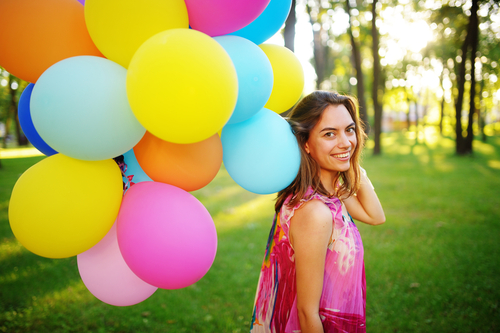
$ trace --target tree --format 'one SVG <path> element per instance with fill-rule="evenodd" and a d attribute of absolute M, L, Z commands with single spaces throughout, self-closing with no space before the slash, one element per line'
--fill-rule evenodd
<path fill-rule="evenodd" d="M 378 97 L 380 85 L 381 77 L 381 70 L 379 52 L 379 37 L 378 30 L 376 25 L 377 15 L 377 6 L 378 0 L 373 0 L 372 9 L 372 34 L 373 72 L 372 98 L 373 102 L 374 114 L 374 142 L 375 144 L 373 152 L 374 155 L 378 155 L 381 154 L 381 141 L 380 143 L 382 116 L 382 106 L 380 102 Z"/>
<path fill-rule="evenodd" d="M 452 83 L 453 88 L 450 92 L 455 111 L 455 132 L 456 140 L 455 149 L 457 154 L 463 155 L 472 153 L 474 136 L 473 127 L 476 115 L 479 127 L 482 133 L 488 112 L 492 107 L 492 92 L 499 88 L 493 88 L 498 72 L 496 68 L 500 53 L 498 49 L 498 31 L 493 31 L 493 18 L 498 12 L 498 0 L 475 0 L 463 4 L 457 3 L 444 5 L 433 13 L 431 19 L 438 35 L 437 41 L 429 46 L 430 51 L 442 62 L 444 68 L 442 82 L 446 80 Z M 495 80 L 487 83 L 490 74 Z M 466 118 L 461 117 L 465 111 L 469 111 Z M 464 136 L 464 124 L 467 128 Z M 468 103 L 468 110 L 464 105 Z M 483 98 L 489 99 L 483 102 Z"/>
<path fill-rule="evenodd" d="M 470 29 L 468 33 L 472 34 L 471 35 L 470 42 L 470 50 L 471 72 L 470 74 L 471 78 L 471 82 L 469 104 L 469 110 L 467 130 L 467 135 L 465 139 L 464 146 L 466 153 L 472 153 L 473 149 L 472 145 L 474 136 L 473 129 L 473 117 L 476 112 L 476 98 L 475 100 L 476 92 L 476 78 L 475 71 L 476 69 L 475 62 L 478 47 L 479 31 L 479 26 L 478 13 L 479 5 L 478 0 L 473 0 L 473 4 L 471 10 L 470 25 Z"/>
<path fill-rule="evenodd" d="M 297 1 L 293 0 L 292 1 L 290 12 L 286 20 L 284 30 L 284 42 L 285 46 L 293 52 L 294 52 L 295 44 L 294 39 L 295 41 L 295 25 L 297 20 L 296 17 L 295 6 L 296 8 L 296 2 Z"/>
<path fill-rule="evenodd" d="M 473 0 L 466 37 L 462 45 L 461 52 L 462 57 L 459 69 L 459 74 L 457 78 L 458 84 L 458 94 L 455 107 L 456 113 L 456 122 L 455 126 L 456 140 L 456 154 L 463 155 L 472 153 L 472 144 L 473 134 L 472 129 L 473 115 L 475 111 L 475 66 L 474 66 L 478 40 L 478 20 L 477 13 L 479 6 L 478 0 Z M 470 101 L 467 131 L 467 135 L 464 139 L 462 124 L 462 111 L 464 99 L 466 75 L 466 65 L 468 57 L 470 58 L 471 64 L 471 76 L 470 97 Z"/>
<path fill-rule="evenodd" d="M 4 123 L 5 131 L 2 142 L 2 147 L 6 148 L 8 139 L 11 137 L 11 130 L 14 129 L 16 141 L 18 146 L 24 146 L 28 144 L 28 142 L 22 131 L 19 121 L 18 114 L 18 106 L 20 95 L 28 83 L 16 77 L 0 68 L 0 72 L 3 72 L 2 81 L 2 88 L 0 91 L 0 122 Z"/>
<path fill-rule="evenodd" d="M 357 97 L 359 105 L 359 111 L 360 117 L 365 127 L 365 132 L 368 134 L 370 130 L 368 119 L 367 110 L 365 99 L 364 78 L 361 66 L 361 57 L 360 48 L 355 38 L 353 31 L 353 20 L 351 10 L 350 0 L 346 0 L 346 10 L 349 17 L 349 27 L 348 32 L 350 36 L 352 51 L 352 58 L 356 73 L 357 85 Z"/>
<path fill-rule="evenodd" d="M 328 46 L 323 42 L 324 38 L 328 36 L 328 34 L 323 27 L 321 23 L 321 18 L 323 14 L 323 9 L 320 3 L 316 0 L 306 2 L 306 9 L 309 16 L 311 25 L 313 28 L 313 48 L 314 66 L 317 77 L 316 84 L 316 88 L 320 89 L 322 84 L 325 79 L 325 75 L 327 63 Z"/>
<path fill-rule="evenodd" d="M 429 43 L 425 51 L 431 57 L 436 58 L 442 66 L 442 70 L 440 76 L 440 85 L 443 91 L 443 95 L 440 104 L 440 116 L 439 125 L 440 133 L 443 134 L 443 121 L 445 113 L 444 110 L 447 102 L 451 104 L 452 100 L 456 100 L 456 93 L 449 89 L 456 85 L 456 79 L 458 76 L 457 52 L 461 47 L 461 41 L 463 34 L 466 30 L 468 19 L 461 7 L 457 7 L 446 4 L 433 12 L 430 18 L 436 34 L 436 38 L 434 42 Z"/>

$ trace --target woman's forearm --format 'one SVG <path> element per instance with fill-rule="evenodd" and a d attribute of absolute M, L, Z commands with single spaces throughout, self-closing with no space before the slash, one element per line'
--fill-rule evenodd
<path fill-rule="evenodd" d="M 348 211 L 354 219 L 370 224 L 375 225 L 381 224 L 385 222 L 385 215 L 382 206 L 368 177 L 363 173 L 361 173 L 361 186 L 355 196 L 352 196 L 344 200 L 344 202 Z"/>
<path fill-rule="evenodd" d="M 323 326 L 320 318 L 318 313 L 307 313 L 299 310 L 299 321 L 301 329 L 301 333 L 324 333 Z"/>

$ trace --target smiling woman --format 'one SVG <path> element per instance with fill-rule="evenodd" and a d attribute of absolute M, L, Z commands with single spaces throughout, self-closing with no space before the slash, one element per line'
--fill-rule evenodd
<path fill-rule="evenodd" d="M 368 224 L 377 225 L 385 222 L 384 212 L 371 184 L 359 165 L 359 158 L 365 137 L 353 99 L 332 92 L 316 91 L 305 97 L 291 112 L 289 120 L 301 151 L 301 165 L 295 180 L 286 188 L 279 192 L 275 207 L 276 213 L 269 237 L 256 295 L 251 332 L 365 332 L 366 286 L 364 268 L 364 252 L 360 235 L 351 217 Z"/>
<path fill-rule="evenodd" d="M 347 109 L 344 105 L 329 105 L 323 112 L 320 120 L 310 133 L 309 139 L 305 145 L 305 150 L 314 160 L 318 162 L 322 171 L 321 177 L 335 176 L 341 171 L 348 171 L 350 166 L 351 151 L 355 151 L 357 144 L 357 140 L 355 131 L 356 125 L 349 113 Z M 321 182 L 331 186 L 335 181 L 325 179 Z M 330 191 L 330 193 L 334 193 L 333 187 Z"/>

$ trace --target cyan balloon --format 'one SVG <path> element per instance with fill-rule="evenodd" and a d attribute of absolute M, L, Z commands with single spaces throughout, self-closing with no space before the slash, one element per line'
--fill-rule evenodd
<path fill-rule="evenodd" d="M 250 118 L 262 109 L 268 100 L 271 94 L 273 86 L 273 72 L 271 64 L 265 53 L 254 43 L 244 38 L 236 36 L 222 36 L 213 38 L 227 51 L 236 69 L 238 80 L 238 97 L 236 105 L 232 115 L 227 124 L 231 124 L 243 121 Z"/>
<path fill-rule="evenodd" d="M 125 153 L 138 143 L 146 131 L 134 116 L 128 101 L 126 89 L 126 80 L 127 70 L 121 66 L 107 59 L 93 56 L 80 56 L 65 59 L 53 65 L 40 76 L 33 90 L 30 106 L 34 125 L 43 140 L 54 149 L 63 154 L 81 160 L 105 160 Z"/>
<path fill-rule="evenodd" d="M 277 192 L 287 187 L 295 178 L 298 172 L 300 164 L 300 152 L 298 144 L 289 124 L 281 116 L 270 110 L 264 108 L 253 117 L 243 122 L 224 126 L 221 138 L 223 149 L 223 162 L 229 174 L 236 183 L 247 190 L 259 194 L 268 194 Z"/>
<path fill-rule="evenodd" d="M 267 40 L 280 30 L 287 18 L 290 11 L 292 0 L 271 0 L 264 12 L 248 25 L 230 34 L 246 38 L 257 44 L 261 44 Z"/>
<path fill-rule="evenodd" d="M 123 153 L 125 167 L 123 179 L 126 185 L 127 184 L 126 190 L 134 184 L 145 181 L 153 181 L 143 170 L 139 164 L 135 155 L 133 148 L 124 154 Z"/>
<path fill-rule="evenodd" d="M 20 125 L 25 135 L 32 145 L 45 155 L 49 156 L 58 153 L 48 145 L 40 136 L 34 127 L 33 122 L 31 116 L 30 105 L 30 101 L 34 84 L 30 83 L 24 90 L 20 98 L 18 106 L 18 114 Z"/>

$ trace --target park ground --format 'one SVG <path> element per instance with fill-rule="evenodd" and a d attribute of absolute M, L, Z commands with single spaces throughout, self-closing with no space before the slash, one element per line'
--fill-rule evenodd
<path fill-rule="evenodd" d="M 357 223 L 364 241 L 367 284 L 367 327 L 369 332 L 499 332 L 500 268 L 500 136 L 489 136 L 487 142 L 474 141 L 474 155 L 457 157 L 454 153 L 454 141 L 431 130 L 419 133 L 411 132 L 383 134 L 383 156 L 372 156 L 370 141 L 362 161 L 385 209 L 387 223 L 375 227 Z M 273 195 L 259 195 L 248 192 L 234 183 L 223 167 L 209 186 L 192 193 L 207 207 L 213 218 L 218 232 L 218 251 L 214 264 L 206 276 L 192 286 L 178 290 L 159 290 L 143 303 L 128 307 L 116 307 L 100 302 L 85 288 L 79 276 L 75 258 L 61 259 L 46 259 L 30 253 L 14 238 L 8 223 L 8 202 L 13 186 L 22 172 L 44 157 L 33 156 L 34 149 L 8 150 L 1 150 L 0 189 L 0 332 L 247 332 L 249 328 L 256 285 L 273 213 Z"/>

